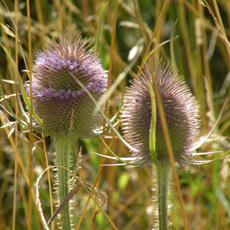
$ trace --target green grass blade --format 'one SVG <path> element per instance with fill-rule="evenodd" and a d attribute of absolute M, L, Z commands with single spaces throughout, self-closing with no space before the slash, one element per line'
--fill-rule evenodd
<path fill-rule="evenodd" d="M 174 31 L 176 24 L 178 20 L 179 19 L 177 19 L 173 27 L 171 32 L 171 36 L 170 49 L 171 59 L 173 70 L 174 75 L 176 78 L 177 74 L 177 70 L 175 58 L 174 47 L 174 38 L 173 40 L 174 35 Z"/>
<path fill-rule="evenodd" d="M 96 52 L 98 52 L 98 50 L 99 38 L 101 29 L 102 21 L 104 14 L 109 2 L 107 2 L 100 16 L 99 22 L 96 35 L 95 42 Z"/>
<path fill-rule="evenodd" d="M 154 164 L 157 165 L 158 165 L 157 157 L 156 152 L 156 143 L 155 145 L 156 139 L 156 106 L 155 96 L 151 83 L 149 82 L 147 82 L 150 91 L 151 99 L 152 116 L 151 118 L 151 125 L 149 139 L 149 145 L 151 158 Z"/>

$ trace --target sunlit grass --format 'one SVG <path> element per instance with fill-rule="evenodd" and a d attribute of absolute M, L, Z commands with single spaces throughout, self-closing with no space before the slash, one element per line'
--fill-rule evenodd
<path fill-rule="evenodd" d="M 173 36 L 180 35 L 174 42 L 175 61 L 178 69 L 185 79 L 199 103 L 202 122 L 201 136 L 207 134 L 215 122 L 223 104 L 230 94 L 229 80 L 230 60 L 229 52 L 230 48 L 228 40 L 230 36 L 230 2 L 221 0 L 207 1 L 211 5 L 209 10 L 195 0 L 184 0 L 168 1 L 163 11 L 164 1 L 130 1 L 119 1 L 116 20 L 115 18 L 116 0 L 109 2 L 103 16 L 99 40 L 98 50 L 104 69 L 110 69 L 111 85 L 115 82 L 117 77 L 130 63 L 128 59 L 130 50 L 137 45 L 144 47 L 134 66 L 112 94 L 108 106 L 108 117 L 112 118 L 117 111 L 129 80 L 137 74 L 147 49 L 148 53 L 161 43 L 169 39 L 174 23 L 178 19 Z M 75 1 L 67 0 L 62 2 L 58 0 L 50 1 L 30 1 L 31 28 L 28 32 L 27 7 L 27 2 L 22 0 L 16 9 L 13 1 L 6 1 L 6 7 L 1 1 L 0 6 L 0 22 L 6 27 L 1 27 L 0 40 L 16 63 L 23 81 L 28 80 L 28 73 L 23 70 L 29 69 L 29 59 L 33 60 L 36 54 L 42 47 L 48 38 L 57 38 L 58 34 L 71 34 L 75 38 L 81 32 L 84 39 L 90 37 L 93 45 L 96 37 L 99 18 L 106 5 L 106 1 L 93 0 L 89 1 Z M 100 158 L 92 152 L 105 153 L 106 149 L 97 137 L 91 140 L 81 140 L 75 143 L 75 157 L 77 157 L 79 147 L 83 145 L 83 155 L 78 175 L 81 180 L 97 187 L 101 191 L 107 195 L 107 202 L 104 209 L 117 229 L 151 229 L 152 207 L 155 203 L 151 200 L 155 192 L 150 189 L 155 186 L 152 180 L 151 169 L 147 167 L 142 169 L 99 165 L 117 163 L 117 161 Z M 52 142 L 47 137 L 32 153 L 32 161 L 29 160 L 29 133 L 24 133 L 22 138 L 13 134 L 8 138 L 8 133 L 12 127 L 6 127 L 0 131 L 0 229 L 43 229 L 41 218 L 35 203 L 35 189 L 34 185 L 38 177 L 47 166 L 47 156 L 49 164 L 53 165 Z M 189 230 L 230 229 L 230 183 L 228 158 L 210 164 L 198 167 L 190 166 L 177 170 Z M 100 213 L 96 218 L 96 223 L 92 225 L 93 216 L 98 208 L 83 189 L 80 189 L 74 197 L 74 215 L 75 227 L 79 226 L 79 229 L 114 229 L 104 214 Z M 212 135 L 199 152 L 221 151 L 225 152 L 230 149 L 230 121 L 229 102 L 227 102 L 220 122 Z M 44 215 L 47 221 L 51 217 L 53 204 L 51 198 L 53 190 L 54 174 L 51 169 L 41 180 L 39 184 L 40 197 Z M 172 205 L 170 220 L 172 224 L 172 229 L 185 229 L 174 179 L 172 181 L 171 201 Z M 0 52 L 0 79 L 15 80 L 15 75 L 11 63 L 1 47 Z M 116 154 L 121 157 L 129 157 L 130 153 L 118 138 L 106 139 L 107 143 Z M 170 60 L 170 45 L 166 44 L 153 53 L 149 61 L 160 58 L 166 61 Z M 0 81 L 5 95 L 11 95 L 16 93 L 16 85 Z M 16 97 L 12 96 L 7 100 L 14 112 L 18 115 Z M 29 180 L 31 176 L 32 204 L 30 211 L 29 207 Z M 211 156 L 197 156 L 197 160 L 217 157 L 220 153 L 216 153 Z M 30 55 L 28 35 L 31 36 L 32 51 Z M 56 219 L 49 229 L 57 229 Z M 38 138 L 33 135 L 31 142 L 35 144 Z M 18 125 L 19 132 L 26 131 L 22 126 Z M 47 155 L 40 149 L 47 149 L 51 152 Z M 153 34 L 153 42 L 148 49 L 148 45 Z M 33 170 L 28 169 L 31 161 Z M 5 108 L 5 101 L 0 102 Z M 8 119 L 13 120 L 4 112 Z M 158 27 L 156 21 L 160 18 Z M 209 11 L 213 12 L 212 16 Z"/>

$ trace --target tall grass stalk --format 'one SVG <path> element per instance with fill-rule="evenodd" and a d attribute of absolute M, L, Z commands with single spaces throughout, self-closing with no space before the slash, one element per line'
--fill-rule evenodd
<path fill-rule="evenodd" d="M 32 228 L 32 185 L 32 177 L 33 173 L 32 164 L 32 130 L 30 130 L 29 135 L 29 139 L 31 143 L 29 146 L 29 186 L 28 209 L 29 213 L 28 220 L 28 229 L 31 230 Z M 29 63 L 28 68 L 29 66 L 29 79 L 32 79 L 32 52 L 31 35 L 31 31 L 30 12 L 30 2 L 31 1 L 27 0 L 27 19 L 28 25 L 27 23 L 28 29 L 28 39 Z M 30 81 L 30 102 L 32 105 L 32 81 Z M 30 126 L 32 126 L 32 113 L 30 112 L 29 114 Z"/>
<path fill-rule="evenodd" d="M 17 158 L 15 158 L 14 171 L 14 193 L 13 210 L 13 215 L 12 226 L 12 230 L 15 230 L 16 228 L 16 206 L 17 204 L 16 200 L 17 194 L 17 177 L 18 165 Z M 18 30 L 17 15 L 17 8 L 18 4 L 17 0 L 15 2 L 15 33 L 18 34 Z M 18 68 L 18 43 L 16 39 L 15 44 L 15 63 Z M 18 138 L 16 134 L 15 137 L 15 143 L 17 149 L 18 143 Z M 16 116 L 20 115 L 19 114 L 18 106 L 16 103 Z M 17 86 L 15 86 L 15 92 L 17 92 Z M 18 129 L 18 124 L 16 124 L 16 129 Z M 16 78 L 15 79 L 16 81 Z"/>

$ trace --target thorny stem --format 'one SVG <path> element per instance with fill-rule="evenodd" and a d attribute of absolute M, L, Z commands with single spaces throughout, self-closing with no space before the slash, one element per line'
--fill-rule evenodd
<path fill-rule="evenodd" d="M 170 176 L 171 170 L 170 165 L 166 164 L 159 164 L 155 166 L 156 171 L 157 189 L 157 219 L 158 221 L 157 225 L 159 230 L 168 230 L 168 215 L 169 211 L 168 210 L 169 206 L 168 201 L 168 193 Z"/>
<path fill-rule="evenodd" d="M 56 142 L 56 162 L 58 166 L 62 166 L 68 169 L 70 169 L 70 157 L 71 151 L 72 141 L 71 137 L 66 137 L 62 133 L 58 138 Z M 58 187 L 58 202 L 59 206 L 60 204 L 69 193 L 70 189 L 70 185 L 69 181 L 70 179 L 70 175 L 68 171 L 62 168 L 58 167 L 57 169 Z M 71 219 L 70 206 L 70 202 L 68 202 L 63 208 L 60 213 L 60 217 L 62 229 L 65 230 L 71 230 Z"/>

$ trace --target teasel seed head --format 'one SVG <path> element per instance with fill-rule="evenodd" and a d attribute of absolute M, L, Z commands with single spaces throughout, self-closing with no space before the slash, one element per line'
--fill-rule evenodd
<path fill-rule="evenodd" d="M 80 138 L 89 138 L 95 136 L 96 134 L 95 130 L 101 127 L 103 120 L 101 114 L 93 114 L 95 105 L 83 88 L 74 80 L 73 75 L 82 83 L 94 97 L 97 101 L 106 92 L 108 79 L 107 78 L 107 73 L 102 69 L 101 61 L 93 49 L 87 51 L 88 45 L 87 41 L 82 41 L 80 35 L 73 43 L 71 36 L 69 37 L 59 37 L 59 41 L 58 43 L 54 41 L 45 46 L 45 50 L 37 53 L 33 69 L 32 86 L 32 104 L 35 111 L 39 118 L 41 119 L 48 130 L 54 136 L 62 134 L 68 134 L 69 130 L 70 130 L 71 118 L 73 118 L 73 124 L 72 131 Z M 26 92 L 29 96 L 29 84 L 28 81 L 25 85 Z"/>
<path fill-rule="evenodd" d="M 200 126 L 200 120 L 197 101 L 190 91 L 188 87 L 180 75 L 174 76 L 173 70 L 170 65 L 163 65 L 159 64 L 155 64 L 154 73 L 150 73 L 148 68 L 146 65 L 140 76 L 132 82 L 132 85 L 127 89 L 127 93 L 124 99 L 124 104 L 121 113 L 121 126 L 127 140 L 136 151 L 132 151 L 132 156 L 139 158 L 143 165 L 141 166 L 146 166 L 152 162 L 150 154 L 149 140 L 152 112 L 150 91 L 146 81 L 151 82 L 153 89 L 152 75 L 155 75 L 162 102 L 168 128 L 171 143 L 175 159 L 180 165 L 180 160 L 191 157 L 193 147 L 198 138 Z M 168 154 L 158 108 L 157 101 L 156 102 L 156 153 L 158 162 L 163 163 L 169 163 Z"/>

